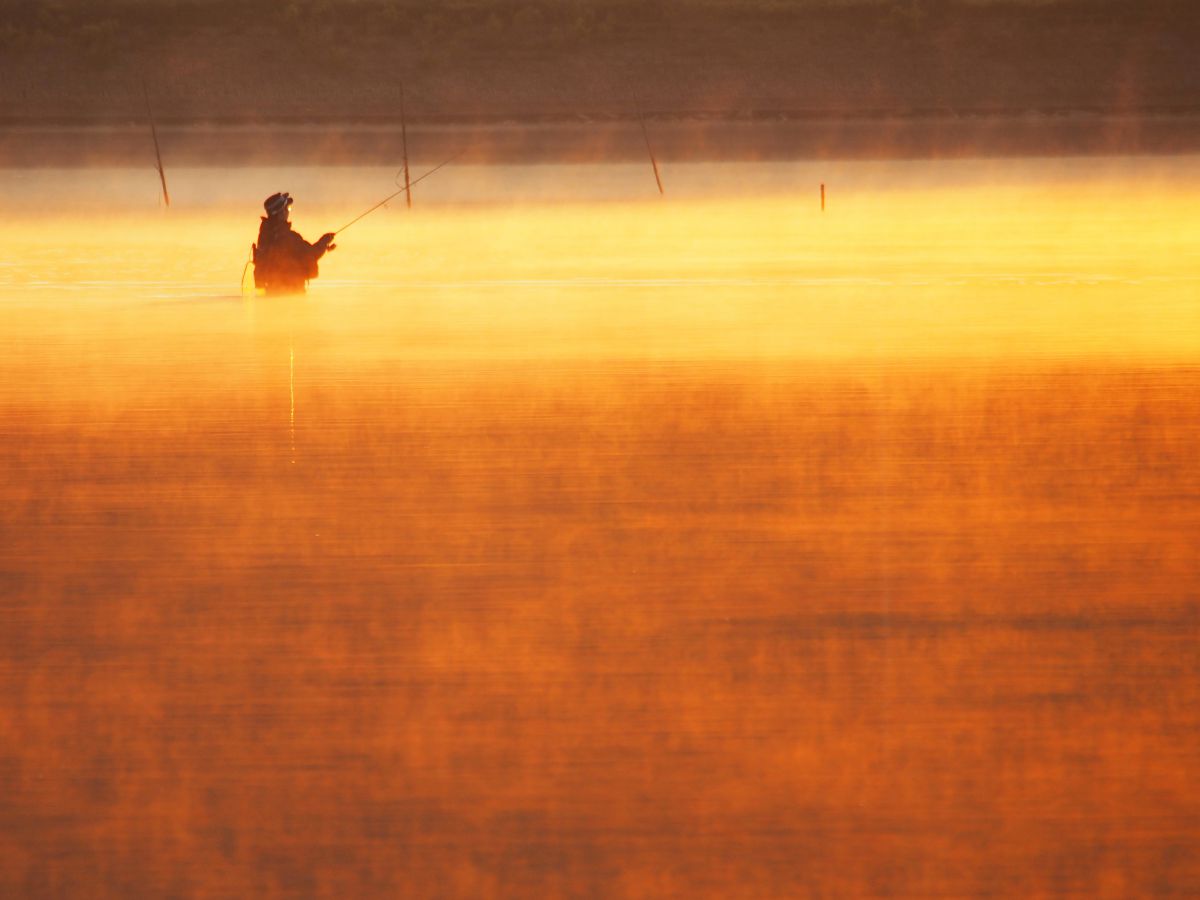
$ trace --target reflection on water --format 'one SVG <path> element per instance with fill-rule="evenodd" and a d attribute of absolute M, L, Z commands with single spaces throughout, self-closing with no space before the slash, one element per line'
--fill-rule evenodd
<path fill-rule="evenodd" d="M 0 227 L 9 255 L 0 271 L 0 730 L 0 884 L 5 895 L 448 896 L 1146 895 L 1196 892 L 1198 731 L 1200 336 L 1195 317 L 1196 161 L 1133 162 L 1091 178 L 1042 162 L 940 182 L 933 166 L 842 166 L 823 217 L 815 194 L 782 190 L 786 166 L 672 171 L 681 198 L 486 205 L 486 188 L 517 183 L 570 195 L 573 169 L 470 172 L 478 196 L 426 195 L 427 208 L 385 210 L 345 235 L 307 298 L 241 298 L 236 287 L 261 194 L 294 190 L 297 228 L 311 237 L 372 202 L 373 180 L 341 171 L 341 198 L 305 195 L 275 181 L 247 187 L 246 208 L 183 201 L 253 174 L 185 173 L 170 214 L 122 207 L 76 219 L 19 205 Z M 96 190 L 118 196 L 145 173 L 109 173 Z"/>

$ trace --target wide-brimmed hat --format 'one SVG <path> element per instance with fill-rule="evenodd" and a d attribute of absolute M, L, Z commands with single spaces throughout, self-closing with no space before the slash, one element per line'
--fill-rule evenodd
<path fill-rule="evenodd" d="M 294 201 L 287 192 L 273 194 L 264 201 L 264 207 L 269 216 L 273 216 L 289 207 Z"/>

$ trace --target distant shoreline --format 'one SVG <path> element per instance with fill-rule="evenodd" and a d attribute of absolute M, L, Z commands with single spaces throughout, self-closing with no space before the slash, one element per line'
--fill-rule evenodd
<path fill-rule="evenodd" d="M 641 115 L 648 120 L 675 122 L 820 122 L 893 119 L 926 122 L 937 120 L 968 120 L 1094 118 L 1119 119 L 1200 118 L 1200 98 L 1194 103 L 1165 104 L 1123 108 L 1096 106 L 939 107 L 826 109 L 822 108 L 644 108 Z M 318 112 L 283 115 L 172 115 L 169 110 L 155 112 L 155 122 L 183 128 L 212 127 L 239 128 L 264 128 L 278 126 L 359 127 L 398 127 L 402 118 L 396 113 L 339 113 Z M 424 127 L 582 124 L 636 121 L 637 115 L 626 109 L 590 110 L 576 112 L 456 113 L 409 115 L 408 126 Z M 138 126 L 148 120 L 143 109 L 128 114 L 84 115 L 0 115 L 0 129 L 105 128 Z"/>
<path fill-rule="evenodd" d="M 647 122 L 659 158 L 678 162 L 810 159 L 905 159 L 1036 156 L 1178 155 L 1200 153 L 1200 111 L 1114 115 L 1092 111 L 952 114 L 932 112 L 883 113 L 836 116 L 782 112 L 723 117 L 712 113 L 648 113 Z M 332 120 L 309 117 L 266 122 L 157 120 L 159 136 L 167 163 L 188 166 L 392 164 L 399 158 L 400 120 L 386 117 Z M 643 159 L 645 150 L 637 120 L 615 116 L 606 118 L 544 117 L 539 120 L 505 119 L 408 122 L 409 151 L 425 160 L 460 153 L 463 163 L 560 163 L 619 162 Z M 0 167 L 33 168 L 144 164 L 150 144 L 146 119 L 127 118 L 83 123 L 0 119 Z"/>
<path fill-rule="evenodd" d="M 1190 0 L 860 0 L 530 0 L 517 4 L 493 0 L 128 0 L 113 4 L 66 0 L 52 5 L 0 0 L 0 128 L 135 124 L 145 119 L 147 97 L 160 124 L 183 127 L 195 124 L 338 127 L 398 122 L 402 96 L 409 123 L 426 127 L 511 127 L 620 124 L 644 109 L 652 121 L 774 122 L 814 125 L 848 121 L 995 122 L 1028 118 L 1131 118 L 1156 124 L 1161 117 L 1200 116 L 1200 6 Z M 1085 127 L 1076 137 L 1052 135 L 1047 144 L 1095 153 L 1112 143 L 1138 151 L 1137 141 L 1089 135 Z M 1149 150 L 1157 153 L 1166 140 L 1158 135 Z M 1042 140 L 1022 137 L 1021 149 Z"/>

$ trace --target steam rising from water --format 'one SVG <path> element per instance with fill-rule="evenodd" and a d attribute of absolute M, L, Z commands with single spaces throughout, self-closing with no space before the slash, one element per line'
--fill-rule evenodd
<path fill-rule="evenodd" d="M 293 191 L 297 227 L 311 238 L 346 221 L 392 188 L 390 170 L 172 171 L 173 209 L 154 209 L 154 171 L 0 172 L 0 626 L 0 894 L 251 896 L 985 896 L 1001 891 L 1092 896 L 1191 892 L 1199 790 L 1200 660 L 1195 654 L 1198 520 L 1197 159 L 1013 164 L 663 167 L 668 196 L 659 202 L 648 167 L 448 170 L 419 191 L 411 214 L 399 202 L 347 231 L 305 298 L 242 297 L 237 284 L 265 195 Z"/>
<path fill-rule="evenodd" d="M 305 302 L 313 326 L 338 352 L 352 358 L 684 358 L 688 359 L 1073 358 L 1194 359 L 1200 339 L 1191 305 L 1196 283 L 1192 252 L 1200 236 L 1200 159 L 986 162 L 715 165 L 670 165 L 667 198 L 659 201 L 648 166 L 449 167 L 416 187 L 416 207 L 408 213 L 399 198 L 341 235 Z M 166 341 L 244 327 L 273 302 L 242 297 L 239 281 L 256 229 L 261 198 L 278 189 L 298 197 L 292 220 L 308 238 L 339 226 L 394 189 L 391 169 L 189 170 L 171 172 L 175 208 L 155 209 L 153 172 L 137 170 L 7 171 L 0 173 L 6 208 L 0 231 L 7 258 L 0 270 L 0 311 L 10 332 L 86 336 L 89 327 L 112 339 Z M 820 212 L 818 184 L 828 183 L 829 210 Z M 81 351 L 104 342 L 91 334 Z"/>

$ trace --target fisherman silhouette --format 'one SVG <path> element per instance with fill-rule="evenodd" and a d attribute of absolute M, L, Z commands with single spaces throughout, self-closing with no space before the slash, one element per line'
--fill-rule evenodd
<path fill-rule="evenodd" d="M 257 243 L 252 246 L 255 288 L 264 288 L 267 294 L 304 293 L 307 281 L 318 276 L 317 261 L 328 251 L 335 249 L 334 233 L 326 233 L 315 243 L 310 243 L 292 229 L 289 219 L 289 209 L 294 201 L 288 193 L 275 193 L 263 201 L 267 216 L 262 217 Z"/>

